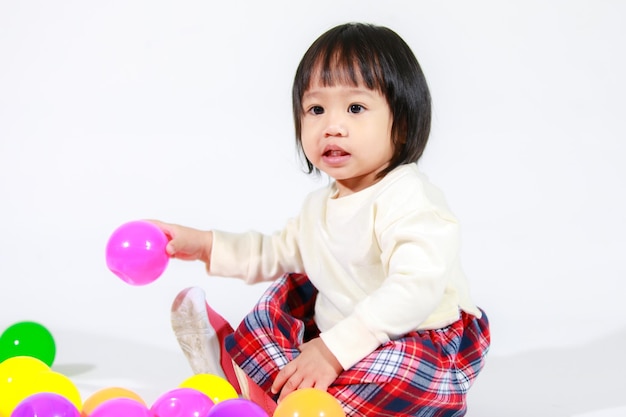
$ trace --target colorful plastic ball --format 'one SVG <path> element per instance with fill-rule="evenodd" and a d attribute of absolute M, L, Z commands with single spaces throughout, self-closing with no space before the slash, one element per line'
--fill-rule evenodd
<path fill-rule="evenodd" d="M 10 383 L 15 378 L 22 375 L 29 375 L 51 370 L 49 366 L 41 360 L 31 356 L 15 356 L 4 360 L 5 361 L 0 362 L 0 383 L 5 382 Z"/>
<path fill-rule="evenodd" d="M 328 392 L 313 388 L 305 388 L 294 391 L 285 397 L 278 405 L 274 412 L 273 417 L 345 417 L 346 415 L 342 408 L 341 404 Z"/>
<path fill-rule="evenodd" d="M 80 392 L 71 379 L 61 373 L 53 371 L 49 371 L 45 372 L 41 372 L 32 376 L 28 389 L 30 395 L 40 392 L 47 392 L 59 394 L 67 399 L 79 410 L 82 408 L 82 401 Z"/>
<path fill-rule="evenodd" d="M 25 398 L 16 406 L 10 416 L 13 417 L 81 417 L 78 409 L 67 399 L 59 394 L 46 392 L 40 392 Z"/>
<path fill-rule="evenodd" d="M 44 362 L 49 366 L 52 366 L 56 353 L 56 347 L 54 339 L 50 331 L 40 323 L 29 321 L 22 321 L 9 326 L 0 337 L 0 362 L 15 356 L 29 356 L 34 357 Z"/>
<path fill-rule="evenodd" d="M 153 413 L 148 409 L 146 405 L 134 399 L 128 398 L 114 398 L 105 401 L 98 405 L 89 415 L 91 417 L 155 417 Z"/>
<path fill-rule="evenodd" d="M 84 417 L 90 416 L 95 409 L 104 402 L 115 399 L 122 399 L 122 398 L 134 400 L 147 408 L 145 401 L 136 393 L 123 387 L 107 387 L 97 391 L 92 394 L 84 401 L 81 414 Z"/>
<path fill-rule="evenodd" d="M 205 394 L 192 388 L 176 388 L 161 395 L 153 404 L 150 408 L 155 417 L 190 417 L 207 416 L 208 412 L 214 407 L 214 402 Z"/>
<path fill-rule="evenodd" d="M 33 380 L 41 373 L 50 371 L 49 366 L 40 360 L 36 358 L 28 356 L 15 356 L 7 359 L 0 363 L 0 417 L 8 417 L 14 409 L 24 398 L 33 393 L 30 389 Z"/>
<path fill-rule="evenodd" d="M 131 285 L 139 286 L 149 284 L 161 276 L 170 261 L 165 249 L 168 242 L 167 236 L 155 225 L 146 221 L 131 221 L 120 226 L 111 234 L 106 247 L 106 262 L 109 269 L 122 280 Z"/>
<path fill-rule="evenodd" d="M 253 402 L 245 399 L 228 399 L 217 404 L 212 408 L 206 417 L 233 417 L 237 416 L 254 417 L 268 417 L 268 415 L 260 406 Z"/>
<path fill-rule="evenodd" d="M 238 394 L 233 386 L 225 379 L 216 375 L 210 374 L 197 374 L 188 378 L 181 383 L 179 387 L 184 388 L 192 388 L 204 393 L 216 404 L 225 400 L 238 398 Z"/>

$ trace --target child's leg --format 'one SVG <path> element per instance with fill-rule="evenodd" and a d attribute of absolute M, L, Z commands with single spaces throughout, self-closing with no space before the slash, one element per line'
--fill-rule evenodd
<path fill-rule="evenodd" d="M 276 403 L 248 378 L 233 362 L 224 347 L 224 339 L 234 331 L 229 323 L 206 303 L 205 294 L 203 290 L 197 287 L 191 287 L 180 292 L 174 300 L 171 310 L 171 322 L 178 341 L 191 367 L 194 374 L 205 373 L 217 375 L 226 379 L 234 387 L 238 394 L 259 404 L 271 415 L 276 407 Z"/>
<path fill-rule="evenodd" d="M 313 318 L 315 300 L 317 292 L 305 275 L 297 274 L 289 274 L 274 282 L 263 295 L 251 313 L 247 315 L 234 333 L 226 338 L 225 345 L 234 362 L 266 393 L 271 396 L 270 389 L 278 371 L 299 354 L 299 346 L 305 341 L 318 334 Z"/>
<path fill-rule="evenodd" d="M 178 294 L 171 307 L 171 324 L 178 341 L 191 367 L 194 374 L 211 374 L 226 378 L 221 365 L 220 344 L 216 329 L 209 321 L 204 291 L 197 287 L 185 288 Z"/>
<path fill-rule="evenodd" d="M 374 415 L 379 416 L 435 416 L 457 417 L 464 416 L 466 412 L 466 394 L 483 366 L 490 342 L 488 322 L 486 316 L 479 319 L 463 313 L 461 319 L 445 329 L 419 332 L 414 332 L 401 339 L 388 342 L 350 369 L 343 372 L 329 389 L 330 393 L 341 402 L 348 416 Z"/>
<path fill-rule="evenodd" d="M 489 330 L 486 316 L 478 319 L 463 313 L 461 319 L 445 329 L 413 333 L 402 339 L 388 342 L 350 369 L 342 373 L 327 391 L 341 402 L 347 416 L 430 416 L 460 417 L 466 414 L 466 392 L 482 368 L 489 345 Z M 234 362 L 268 394 L 275 376 L 281 368 L 299 354 L 298 345 L 317 335 L 318 331 L 313 320 L 314 306 L 317 292 L 305 275 L 289 274 L 277 281 L 267 290 L 253 310 L 233 333 L 226 338 L 225 345 Z"/>

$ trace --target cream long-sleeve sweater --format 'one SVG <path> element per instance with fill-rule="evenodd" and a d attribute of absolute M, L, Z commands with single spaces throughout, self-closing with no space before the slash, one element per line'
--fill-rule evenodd
<path fill-rule="evenodd" d="M 444 327 L 459 319 L 459 309 L 478 317 L 482 314 L 470 298 L 467 280 L 461 268 L 459 257 L 459 228 L 456 218 L 450 211 L 441 192 L 427 180 L 414 163 L 398 167 L 372 186 L 354 194 L 337 199 L 334 183 L 312 193 L 305 200 L 300 216 L 289 221 L 282 231 L 269 235 L 252 232 L 237 234 L 215 231 L 209 274 L 243 278 L 249 283 L 272 280 L 288 272 L 305 272 L 319 292 L 315 308 L 315 317 L 322 339 L 344 368 L 348 369 L 382 344 L 412 331 Z"/>

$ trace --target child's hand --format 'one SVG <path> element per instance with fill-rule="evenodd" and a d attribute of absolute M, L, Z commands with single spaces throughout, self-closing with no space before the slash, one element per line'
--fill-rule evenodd
<path fill-rule="evenodd" d="M 211 231 L 204 231 L 174 224 L 166 223 L 154 220 L 148 220 L 163 231 L 170 239 L 166 247 L 167 254 L 173 257 L 184 260 L 201 260 L 209 267 L 212 247 L 213 235 Z"/>
<path fill-rule="evenodd" d="M 299 347 L 301 354 L 295 359 L 284 367 L 278 374 L 271 388 L 273 394 L 280 392 L 279 401 L 283 399 L 289 394 L 297 389 L 313 387 L 325 391 L 343 370 L 341 366 L 335 357 L 326 346 L 320 337 L 303 344 Z"/>

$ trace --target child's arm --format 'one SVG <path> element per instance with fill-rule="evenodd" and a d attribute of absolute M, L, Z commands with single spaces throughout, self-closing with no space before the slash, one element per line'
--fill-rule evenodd
<path fill-rule="evenodd" d="M 320 337 L 303 344 L 299 348 L 301 352 L 299 356 L 285 366 L 277 375 L 271 389 L 274 394 L 280 392 L 279 401 L 285 398 L 288 394 L 297 389 L 313 387 L 325 391 L 339 375 L 344 370 L 335 357 L 326 346 Z"/>

